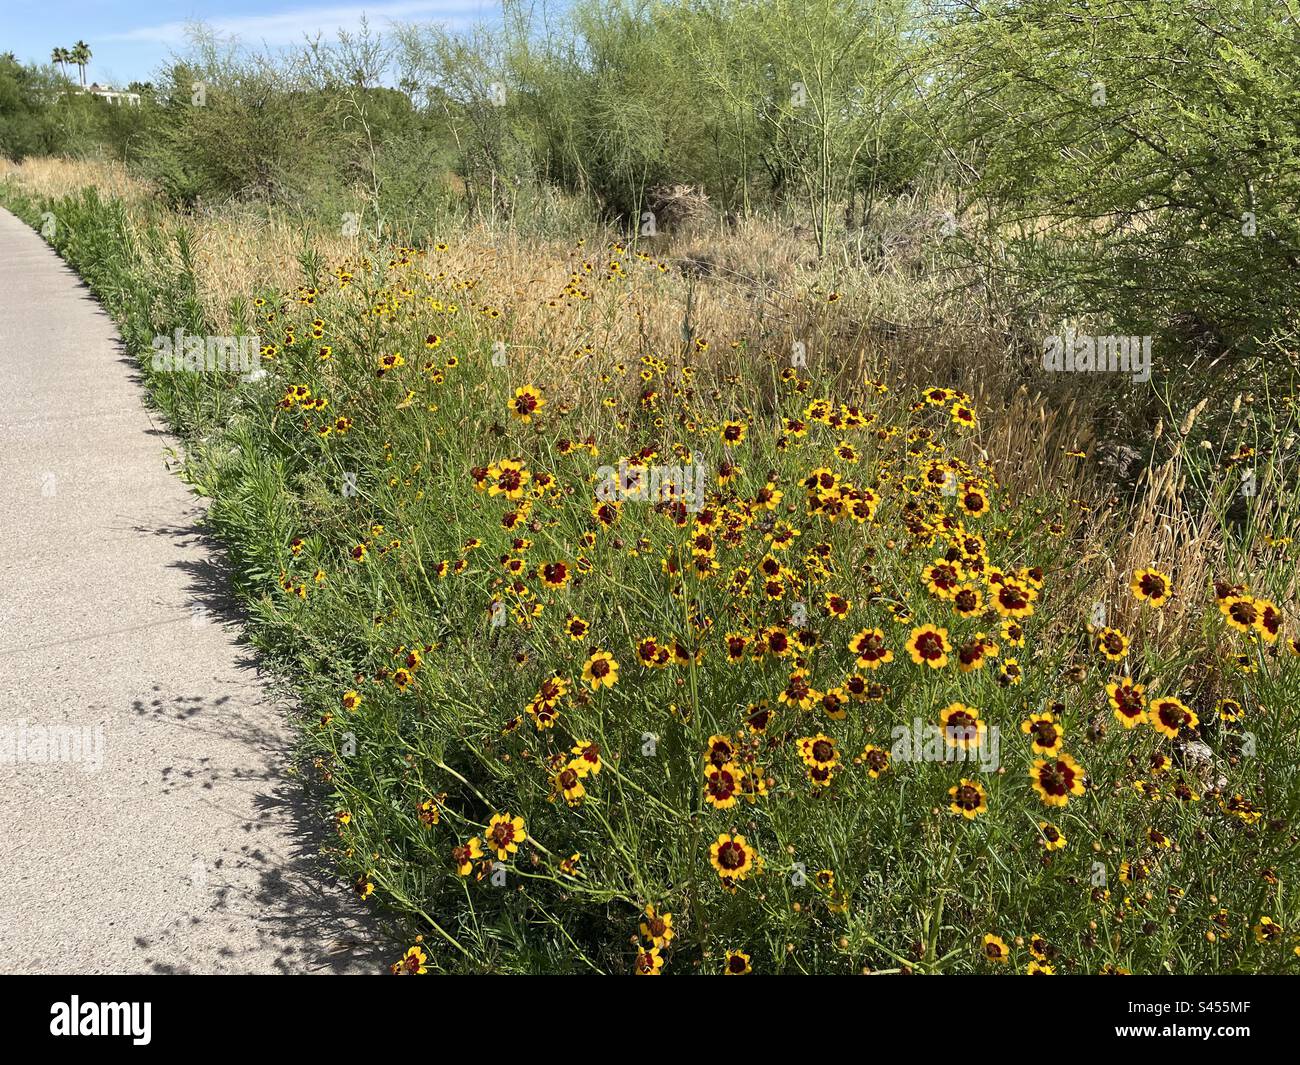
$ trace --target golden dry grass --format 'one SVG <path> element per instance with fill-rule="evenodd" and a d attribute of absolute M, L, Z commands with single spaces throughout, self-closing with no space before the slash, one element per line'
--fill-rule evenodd
<path fill-rule="evenodd" d="M 128 171 L 123 164 L 109 161 L 55 157 L 29 157 L 18 164 L 0 157 L 0 180 L 13 180 L 32 195 L 56 198 L 76 192 L 82 188 L 93 187 L 128 204 L 140 203 L 152 195 L 149 184 Z"/>

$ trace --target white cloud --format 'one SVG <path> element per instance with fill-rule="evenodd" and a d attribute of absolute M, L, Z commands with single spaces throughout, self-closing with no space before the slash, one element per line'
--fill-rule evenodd
<path fill-rule="evenodd" d="M 277 13 L 206 19 L 202 21 L 223 38 L 274 45 L 292 44 L 318 32 L 331 37 L 337 29 L 357 30 L 364 15 L 375 28 L 381 29 L 395 21 L 431 19 L 452 23 L 467 22 L 484 7 L 495 6 L 470 0 L 400 0 L 367 5 L 330 5 L 298 9 Z M 179 45 L 184 43 L 189 22 L 173 21 L 151 26 L 140 27 L 108 36 L 109 40 L 144 42 Z"/>

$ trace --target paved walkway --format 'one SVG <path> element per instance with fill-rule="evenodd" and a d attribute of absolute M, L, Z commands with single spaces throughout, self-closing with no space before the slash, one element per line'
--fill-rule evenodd
<path fill-rule="evenodd" d="M 76 277 L 32 230 L 0 209 L 0 697 L 0 972 L 381 972 L 358 901 L 319 871 L 317 823 L 286 769 L 291 729 L 223 603 L 219 555 L 198 529 L 203 506 L 165 466 L 170 439 L 143 403 L 142 390 L 110 320 Z"/>

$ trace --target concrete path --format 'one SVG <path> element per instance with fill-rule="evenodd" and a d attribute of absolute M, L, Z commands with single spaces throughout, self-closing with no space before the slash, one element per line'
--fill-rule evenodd
<path fill-rule="evenodd" d="M 360 902 L 319 871 L 319 815 L 307 810 L 286 765 L 290 727 L 224 605 L 220 556 L 199 530 L 203 506 L 165 466 L 169 437 L 143 403 L 141 387 L 110 320 L 73 273 L 32 230 L 0 209 L 0 691 L 0 972 L 377 972 L 390 959 L 379 957 Z"/>

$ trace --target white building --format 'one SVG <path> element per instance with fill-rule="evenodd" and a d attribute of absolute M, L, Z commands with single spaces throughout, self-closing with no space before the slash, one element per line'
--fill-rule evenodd
<path fill-rule="evenodd" d="M 91 94 L 101 98 L 111 104 L 133 106 L 139 106 L 141 101 L 140 94 L 132 92 L 118 90 L 105 86 L 100 86 L 93 82 L 87 91 Z"/>

